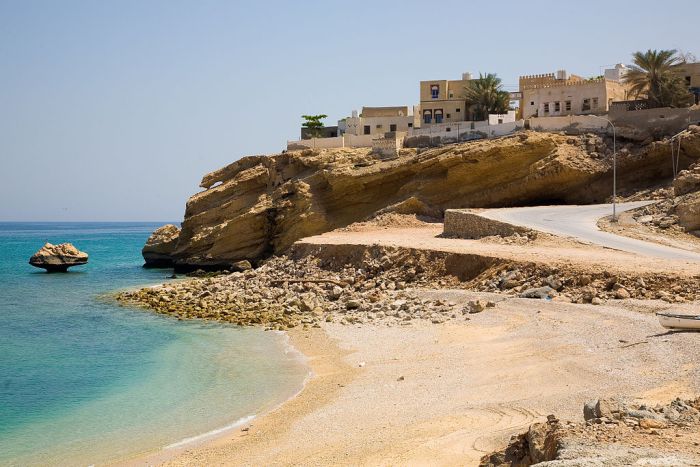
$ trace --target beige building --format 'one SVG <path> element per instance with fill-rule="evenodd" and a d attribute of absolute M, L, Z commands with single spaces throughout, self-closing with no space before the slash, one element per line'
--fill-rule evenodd
<path fill-rule="evenodd" d="M 684 79 L 685 83 L 688 87 L 690 92 L 694 94 L 695 98 L 694 103 L 696 104 L 700 103 L 700 61 L 695 63 L 687 63 L 680 65 L 675 68 L 676 73 L 680 75 Z"/>
<path fill-rule="evenodd" d="M 520 106 L 523 118 L 570 115 L 600 114 L 607 113 L 613 101 L 627 100 L 628 95 L 626 86 L 618 80 L 613 80 L 602 77 L 587 79 L 574 75 L 568 75 L 564 69 L 555 73 L 519 77 L 519 85 L 522 98 Z"/>
<path fill-rule="evenodd" d="M 340 132 L 354 135 L 382 135 L 387 132 L 408 132 L 410 128 L 414 128 L 414 114 L 408 106 L 397 106 L 395 107 L 363 107 L 361 112 L 358 117 L 357 111 L 353 111 L 351 116 L 339 122 Z"/>
<path fill-rule="evenodd" d="M 433 80 L 420 82 L 420 126 L 425 127 L 436 124 L 467 121 L 469 118 L 466 107 L 464 92 L 465 87 L 468 86 L 472 78 L 471 73 L 464 73 L 461 80 Z"/>

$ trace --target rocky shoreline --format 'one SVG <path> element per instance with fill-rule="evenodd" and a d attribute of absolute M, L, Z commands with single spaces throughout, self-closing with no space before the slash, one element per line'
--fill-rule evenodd
<path fill-rule="evenodd" d="M 262 263 L 258 268 L 235 272 L 226 271 L 165 285 L 118 293 L 117 298 L 120 302 L 142 306 L 182 319 L 207 319 L 279 330 L 297 327 L 317 326 L 322 322 L 339 322 L 343 324 L 384 323 L 391 325 L 407 324 L 414 320 L 425 320 L 436 324 L 451 320 L 467 320 L 470 314 L 481 312 L 494 304 L 477 301 L 461 308 L 449 301 L 420 299 L 415 290 L 457 288 L 498 293 L 504 296 L 561 301 L 561 302 L 603 304 L 606 300 L 641 299 L 660 299 L 672 304 L 700 300 L 700 278 L 662 274 L 615 274 L 607 271 L 569 269 L 533 263 L 518 263 L 492 258 L 452 255 L 447 253 L 375 246 L 355 249 L 353 253 L 341 251 L 336 257 L 292 249 L 289 256 L 276 256 Z"/>

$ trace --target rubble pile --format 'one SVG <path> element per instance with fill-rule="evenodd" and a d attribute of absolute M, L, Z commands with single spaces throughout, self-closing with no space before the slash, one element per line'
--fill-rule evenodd
<path fill-rule="evenodd" d="M 588 271 L 566 270 L 561 268 L 531 263 L 523 265 L 512 265 L 506 264 L 487 271 L 472 281 L 470 285 L 476 290 L 494 292 L 503 292 L 525 298 L 551 299 L 565 302 L 601 304 L 604 300 L 633 298 L 644 299 L 660 299 L 670 303 L 700 300 L 700 278 L 680 278 L 657 273 L 640 275 L 622 274 L 618 275 L 605 271 Z"/>
<path fill-rule="evenodd" d="M 584 404 L 584 422 L 559 421 L 554 415 L 547 416 L 547 422 L 534 424 L 524 433 L 513 436 L 505 449 L 484 456 L 480 462 L 481 467 L 543 465 L 579 465 L 696 465 L 700 459 L 700 443 L 696 437 L 700 424 L 700 398 L 685 400 L 677 398 L 668 404 L 662 405 L 628 404 L 619 399 L 601 399 Z"/>

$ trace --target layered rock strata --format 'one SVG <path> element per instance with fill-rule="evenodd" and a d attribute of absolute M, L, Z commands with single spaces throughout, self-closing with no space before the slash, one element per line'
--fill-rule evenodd
<path fill-rule="evenodd" d="M 68 268 L 71 267 L 86 264 L 88 261 L 88 254 L 79 250 L 69 243 L 64 243 L 56 245 L 47 243 L 29 259 L 29 264 L 35 267 L 44 269 L 48 272 L 67 272 Z"/>
<path fill-rule="evenodd" d="M 172 224 L 167 224 L 157 229 L 151 234 L 141 252 L 145 262 L 145 267 L 168 267 L 173 265 L 173 260 L 172 255 L 175 250 L 179 238 L 180 230 L 178 227 Z"/>
<path fill-rule="evenodd" d="M 561 203 L 582 204 L 606 201 L 610 197 L 612 184 L 612 143 L 607 139 L 594 135 L 571 136 L 547 133 L 522 132 L 509 137 L 456 144 L 428 150 L 404 149 L 395 160 L 384 161 L 376 159 L 369 148 L 349 148 L 295 151 L 269 156 L 248 156 L 204 177 L 200 186 L 205 189 L 188 200 L 182 229 L 171 257 L 177 269 L 229 269 L 232 263 L 245 259 L 253 262 L 284 251 L 296 240 L 364 220 L 379 212 L 408 212 L 441 217 L 448 208 L 493 207 Z M 668 143 L 660 142 L 641 147 L 618 141 L 618 186 L 620 192 L 655 185 L 672 178 Z M 681 168 L 700 158 L 700 128 L 694 127 L 681 142 Z"/>

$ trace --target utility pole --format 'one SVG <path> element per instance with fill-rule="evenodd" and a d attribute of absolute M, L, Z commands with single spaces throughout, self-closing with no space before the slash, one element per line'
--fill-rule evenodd
<path fill-rule="evenodd" d="M 590 116 L 604 120 L 612 127 L 613 133 L 613 189 L 612 206 L 613 204 L 612 222 L 617 222 L 616 209 L 616 146 L 616 130 L 614 124 L 608 118 L 595 115 L 590 115 Z"/>

